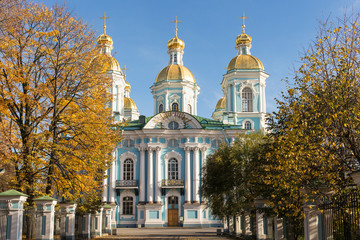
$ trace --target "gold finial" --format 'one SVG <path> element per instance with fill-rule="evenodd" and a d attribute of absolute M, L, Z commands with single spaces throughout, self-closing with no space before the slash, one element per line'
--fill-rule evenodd
<path fill-rule="evenodd" d="M 249 18 L 247 16 L 246 18 L 243 11 L 243 16 L 241 17 L 237 17 L 240 18 L 243 20 L 242 29 L 242 33 L 245 33 L 245 19 Z"/>
<path fill-rule="evenodd" d="M 106 19 L 109 19 L 111 17 L 106 17 L 105 13 L 104 11 L 104 16 L 99 18 L 104 20 L 103 30 L 104 28 L 104 34 L 106 34 Z"/>
<path fill-rule="evenodd" d="M 124 76 L 126 79 L 126 71 L 129 69 L 125 67 L 127 66 L 125 65 L 124 64 L 124 68 L 120 69 L 124 71 Z"/>
<path fill-rule="evenodd" d="M 175 21 L 170 21 L 175 23 L 175 35 L 177 38 L 177 29 L 178 31 L 177 27 L 177 23 L 182 22 L 177 20 L 177 16 L 175 16 Z"/>

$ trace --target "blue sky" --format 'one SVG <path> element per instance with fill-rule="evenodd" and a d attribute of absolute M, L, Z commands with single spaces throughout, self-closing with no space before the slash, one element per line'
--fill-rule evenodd
<path fill-rule="evenodd" d="M 360 8 L 360 0 L 221 0 L 185 0 L 179 1 L 161 0 L 45 0 L 44 3 L 49 6 L 55 3 L 64 4 L 79 17 L 90 24 L 98 33 L 102 33 L 103 20 L 99 19 L 104 13 L 111 18 L 107 20 L 107 34 L 113 38 L 114 44 L 114 54 L 121 67 L 127 66 L 127 80 L 132 85 L 131 96 L 139 108 L 140 114 L 148 116 L 153 115 L 153 98 L 149 88 L 154 82 L 159 71 L 168 64 L 167 41 L 174 36 L 174 23 L 170 23 L 176 16 L 182 22 L 178 24 L 178 37 L 185 41 L 184 65 L 192 71 L 200 88 L 200 93 L 198 97 L 198 115 L 204 117 L 210 117 L 218 100 L 222 97 L 221 82 L 225 69 L 232 58 L 236 56 L 235 43 L 236 36 L 241 33 L 242 20 L 237 18 L 243 13 L 250 18 L 245 21 L 246 31 L 253 39 L 251 53 L 262 61 L 266 72 L 271 75 L 267 80 L 266 94 L 267 104 L 267 112 L 276 111 L 276 103 L 274 99 L 281 97 L 281 91 L 285 90 L 285 83 L 281 80 L 287 77 L 292 78 L 294 70 L 299 66 L 301 57 L 303 52 L 315 38 L 319 26 L 319 22 L 329 17 L 333 19 L 344 16 L 344 13 L 357 13 Z"/>

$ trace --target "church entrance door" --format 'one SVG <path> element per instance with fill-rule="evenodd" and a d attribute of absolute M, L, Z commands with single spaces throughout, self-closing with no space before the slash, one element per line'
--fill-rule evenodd
<path fill-rule="evenodd" d="M 178 197 L 174 196 L 170 196 L 169 198 L 168 196 L 168 226 L 177 226 L 179 225 L 178 210 Z"/>

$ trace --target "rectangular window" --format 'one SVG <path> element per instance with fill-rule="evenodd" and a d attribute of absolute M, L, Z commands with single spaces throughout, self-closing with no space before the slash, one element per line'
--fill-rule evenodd
<path fill-rule="evenodd" d="M 131 197 L 124 197 L 123 200 L 123 214 L 126 215 L 133 215 L 133 198 Z"/>
<path fill-rule="evenodd" d="M 42 222 L 41 231 L 41 235 L 45 235 L 46 231 L 46 216 L 42 216 Z"/>
<path fill-rule="evenodd" d="M 11 226 L 12 228 L 11 224 L 12 216 L 7 216 L 6 231 L 6 239 L 11 239 Z"/>
<path fill-rule="evenodd" d="M 69 217 L 66 217 L 65 220 L 65 232 L 67 233 L 69 230 Z"/>

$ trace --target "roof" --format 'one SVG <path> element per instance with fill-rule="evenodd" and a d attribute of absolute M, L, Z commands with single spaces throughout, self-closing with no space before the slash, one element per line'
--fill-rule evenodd
<path fill-rule="evenodd" d="M 0 193 L 0 196 L 23 196 L 27 197 L 29 196 L 25 194 L 13 189 L 9 190 L 8 190 L 4 192 Z"/>
<path fill-rule="evenodd" d="M 198 116 L 193 115 L 189 114 L 190 115 L 198 121 L 203 129 L 221 130 L 224 129 L 243 129 L 241 125 L 223 124 L 222 122 L 215 120 Z M 146 117 L 144 123 L 140 123 L 140 120 L 135 120 L 127 123 L 125 127 L 121 128 L 126 131 L 137 130 L 143 129 L 143 128 L 155 115 L 154 116 Z"/>
<path fill-rule="evenodd" d="M 35 199 L 33 200 L 35 201 L 52 201 L 57 200 L 53 198 L 48 196 L 41 196 L 43 197 L 39 197 Z"/>

